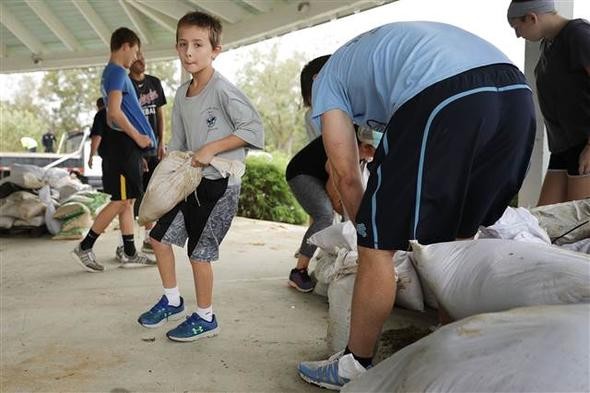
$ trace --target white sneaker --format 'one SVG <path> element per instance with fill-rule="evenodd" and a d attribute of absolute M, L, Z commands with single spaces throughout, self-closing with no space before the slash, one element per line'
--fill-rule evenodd
<path fill-rule="evenodd" d="M 120 267 L 123 268 L 144 267 L 153 266 L 157 265 L 156 261 L 151 259 L 144 255 L 136 252 L 135 256 L 129 256 L 124 253 L 120 261 L 121 263 Z"/>

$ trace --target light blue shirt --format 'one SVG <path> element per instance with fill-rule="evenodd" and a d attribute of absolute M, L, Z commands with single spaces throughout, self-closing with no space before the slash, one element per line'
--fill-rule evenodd
<path fill-rule="evenodd" d="M 381 26 L 356 37 L 337 50 L 323 67 L 313 84 L 312 96 L 313 120 L 316 126 L 321 130 L 320 119 L 321 114 L 334 109 L 340 109 L 349 115 L 355 124 L 368 126 L 373 129 L 383 131 L 393 114 L 406 102 L 428 87 L 444 79 L 474 68 L 499 63 L 512 63 L 499 49 L 488 42 L 473 34 L 451 25 L 432 22 L 399 22 Z"/>

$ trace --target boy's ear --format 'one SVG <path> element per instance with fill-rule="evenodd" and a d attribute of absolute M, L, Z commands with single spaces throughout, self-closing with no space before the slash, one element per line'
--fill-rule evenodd
<path fill-rule="evenodd" d="M 222 46 L 220 45 L 214 48 L 212 52 L 212 58 L 214 61 L 216 57 L 220 54 L 222 50 Z"/>

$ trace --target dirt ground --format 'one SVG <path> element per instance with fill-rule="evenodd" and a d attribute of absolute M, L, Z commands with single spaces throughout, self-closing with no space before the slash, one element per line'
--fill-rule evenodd
<path fill-rule="evenodd" d="M 214 310 L 220 322 L 220 336 L 191 343 L 174 343 L 165 338 L 165 332 L 175 326 L 173 322 L 156 329 L 145 329 L 135 322 L 140 313 L 148 309 L 161 295 L 161 287 L 156 268 L 119 269 L 113 257 L 120 232 L 110 231 L 100 237 L 95 247 L 98 260 L 106 265 L 105 273 L 87 273 L 68 254 L 75 247 L 76 241 L 52 241 L 48 235 L 38 238 L 21 237 L 0 237 L 0 274 L 1 392 L 184 392 L 188 391 L 277 392 L 311 392 L 320 390 L 303 382 L 297 375 L 296 366 L 299 361 L 325 358 L 329 353 L 325 342 L 328 311 L 327 299 L 313 294 L 300 294 L 287 286 L 287 275 L 295 261 L 292 257 L 304 232 L 304 227 L 237 218 L 221 248 L 221 259 L 215 263 Z M 435 322 L 432 313 L 416 313 L 400 310 L 387 323 L 386 330 L 410 328 L 415 334 Z M 179 286 L 190 312 L 196 308 L 191 270 L 183 250 L 175 248 Z M 389 345 L 390 333 L 386 333 L 380 354 L 391 352 L 401 344 Z M 404 333 L 399 340 L 409 342 L 418 336 Z"/>

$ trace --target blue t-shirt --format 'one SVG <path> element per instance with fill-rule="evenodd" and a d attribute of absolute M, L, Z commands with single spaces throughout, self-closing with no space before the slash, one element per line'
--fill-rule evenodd
<path fill-rule="evenodd" d="M 127 74 L 127 70 L 123 67 L 112 63 L 108 63 L 103 72 L 101 80 L 101 92 L 106 106 L 108 109 L 108 94 L 112 91 L 122 91 L 122 100 L 121 109 L 133 126 L 142 134 L 149 136 L 152 141 L 152 145 L 145 150 L 153 150 L 157 146 L 154 132 L 144 114 L 138 99 L 135 88 Z M 120 127 L 115 124 L 111 124 L 112 129 L 119 131 L 123 131 Z"/>
<path fill-rule="evenodd" d="M 432 22 L 399 22 L 381 26 L 356 37 L 337 50 L 323 67 L 313 84 L 312 96 L 313 120 L 317 127 L 321 128 L 319 116 L 330 110 L 339 109 L 347 113 L 355 124 L 364 125 L 376 130 L 383 130 L 394 113 L 406 102 L 426 88 L 440 81 L 468 70 L 482 66 L 499 63 L 511 63 L 509 59 L 498 49 L 478 36 L 451 25 Z"/>

